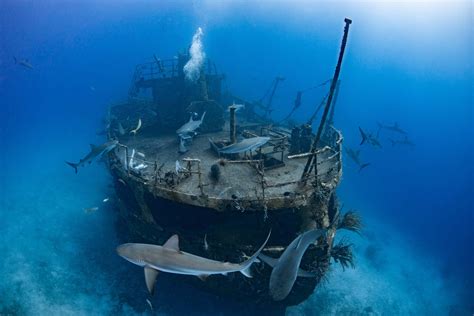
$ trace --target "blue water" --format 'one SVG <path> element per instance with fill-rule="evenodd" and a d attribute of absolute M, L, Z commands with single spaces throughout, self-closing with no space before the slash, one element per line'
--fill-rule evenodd
<path fill-rule="evenodd" d="M 362 172 L 346 157 L 339 195 L 346 208 L 356 208 L 364 217 L 365 229 L 361 238 L 350 234 L 357 260 L 357 268 L 344 271 L 334 264 L 326 284 L 320 286 L 306 302 L 286 310 L 289 315 L 470 315 L 474 312 L 473 177 L 473 53 L 472 1 L 438 2 L 434 1 L 381 3 L 377 1 L 353 2 L 284 2 L 204 1 L 106 2 L 0 1 L 0 169 L 0 314 L 37 315 L 117 315 L 150 314 L 142 271 L 116 256 L 116 215 L 110 177 L 102 163 L 93 164 L 76 175 L 63 162 L 82 156 L 90 143 L 99 143 L 104 140 L 96 134 L 108 105 L 126 98 L 135 64 L 150 60 L 153 54 L 167 59 L 188 46 L 197 27 L 204 28 L 204 51 L 227 76 L 226 84 L 232 92 L 252 100 L 260 98 L 276 75 L 286 76 L 274 99 L 274 119 L 282 119 L 289 111 L 297 91 L 320 83 L 333 75 L 345 17 L 353 18 L 341 76 L 341 86 L 336 111 L 336 126 L 343 131 L 345 144 L 356 148 L 359 142 L 358 126 L 375 131 L 377 121 L 388 123 L 398 122 L 417 147 L 392 147 L 388 139 L 394 134 L 381 132 L 382 150 L 362 146 L 362 159 L 372 164 Z M 269 314 L 273 313 L 213 297 L 183 285 L 171 282 L 165 277 L 159 280 L 153 301 L 154 313 L 161 315 L 214 315 Z M 315 89 L 303 95 L 303 102 L 293 119 L 304 123 L 327 90 Z M 14 64 L 13 57 L 29 59 L 35 68 L 31 70 Z M 100 205 L 99 211 L 86 215 L 82 208 Z"/>

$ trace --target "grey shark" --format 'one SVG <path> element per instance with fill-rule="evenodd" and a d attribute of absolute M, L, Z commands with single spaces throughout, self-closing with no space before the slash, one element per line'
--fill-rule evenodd
<path fill-rule="evenodd" d="M 409 140 L 407 136 L 405 136 L 405 138 L 401 140 L 396 140 L 390 139 L 392 146 L 399 145 L 405 145 L 413 147 L 416 145 L 411 141 Z"/>
<path fill-rule="evenodd" d="M 78 163 L 66 162 L 67 164 L 73 168 L 74 168 L 76 175 L 77 173 L 79 168 L 91 163 L 97 157 L 112 150 L 117 146 L 118 142 L 117 140 L 113 140 L 98 146 L 91 144 L 90 145 L 91 150 L 90 151 L 84 158 L 80 159 Z"/>
<path fill-rule="evenodd" d="M 257 137 L 253 137 L 245 139 L 237 143 L 219 149 L 219 153 L 228 154 L 243 153 L 241 152 L 250 151 L 256 149 L 266 144 L 270 139 L 270 137 L 263 137 L 259 136 Z"/>
<path fill-rule="evenodd" d="M 29 69 L 34 69 L 34 68 L 31 63 L 30 63 L 28 59 L 19 60 L 15 57 L 13 57 L 15 62 L 15 64 L 17 64 Z"/>
<path fill-rule="evenodd" d="M 348 147 L 344 147 L 345 151 L 350 158 L 358 165 L 360 166 L 361 164 L 360 157 L 360 150 L 354 150 Z"/>
<path fill-rule="evenodd" d="M 364 169 L 370 165 L 370 163 L 363 163 L 360 159 L 360 150 L 354 150 L 348 147 L 344 147 L 345 151 L 350 158 L 359 166 L 359 172 L 360 172 Z"/>
<path fill-rule="evenodd" d="M 189 121 L 179 128 L 176 132 L 179 136 L 184 136 L 188 135 L 193 136 L 197 133 L 195 131 L 200 127 L 203 121 L 206 114 L 206 112 L 205 111 L 199 120 L 193 120 L 192 114 L 191 116 L 189 120 Z"/>
<path fill-rule="evenodd" d="M 392 125 L 386 125 L 378 122 L 377 125 L 378 123 L 379 130 L 382 129 L 384 129 L 392 131 L 405 135 L 407 135 L 407 132 L 406 132 L 400 128 L 397 122 L 396 122 Z"/>
<path fill-rule="evenodd" d="M 239 272 L 248 277 L 252 277 L 250 269 L 251 265 L 258 260 L 258 256 L 265 246 L 271 234 L 271 230 L 266 239 L 260 248 L 247 260 L 239 264 L 216 261 L 184 252 L 179 249 L 179 239 L 178 235 L 171 236 L 166 243 L 162 246 L 147 244 L 127 243 L 117 247 L 117 254 L 130 262 L 144 268 L 146 285 L 150 293 L 153 294 L 155 282 L 159 271 L 177 274 L 196 276 L 203 280 L 210 275 L 217 274 L 226 275 L 232 272 Z"/>
<path fill-rule="evenodd" d="M 259 258 L 266 263 L 273 267 L 270 279 L 269 289 L 270 295 L 275 301 L 280 301 L 286 298 L 291 291 L 296 280 L 297 276 L 314 277 L 315 275 L 301 270 L 299 267 L 303 256 L 308 247 L 315 242 L 320 237 L 326 234 L 326 229 L 313 229 L 300 235 L 295 239 L 290 244 L 285 250 L 279 259 L 271 258 L 264 255 L 260 255 Z"/>
<path fill-rule="evenodd" d="M 375 147 L 383 148 L 382 147 L 382 146 L 376 137 L 375 137 L 370 133 L 366 132 L 359 127 L 359 131 L 361 135 L 362 139 L 360 145 L 362 145 L 365 143 L 367 143 Z"/>

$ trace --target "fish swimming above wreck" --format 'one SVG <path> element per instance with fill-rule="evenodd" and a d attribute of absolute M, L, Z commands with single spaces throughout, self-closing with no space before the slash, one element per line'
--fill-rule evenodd
<path fill-rule="evenodd" d="M 196 134 L 196 130 L 200 127 L 204 120 L 206 113 L 207 112 L 204 112 L 201 117 L 201 118 L 197 120 L 193 120 L 193 115 L 191 115 L 189 121 L 179 128 L 176 132 L 180 137 L 187 136 L 193 136 Z"/>
<path fill-rule="evenodd" d="M 90 152 L 83 158 L 77 163 L 67 162 L 66 160 L 66 164 L 67 164 L 73 168 L 74 168 L 76 175 L 79 167 L 83 167 L 87 164 L 91 164 L 95 158 L 102 156 L 105 153 L 107 153 L 114 149 L 117 146 L 118 142 L 117 140 L 112 140 L 104 143 L 98 146 L 91 144 L 90 145 Z"/>
<path fill-rule="evenodd" d="M 181 251 L 179 245 L 179 239 L 178 235 L 171 236 L 165 244 L 161 246 L 146 244 L 137 244 L 129 243 L 121 245 L 117 247 L 117 253 L 126 260 L 134 264 L 144 267 L 146 284 L 150 294 L 153 294 L 155 282 L 159 271 L 177 274 L 192 275 L 204 280 L 210 275 L 217 274 L 226 275 L 233 272 L 239 272 L 250 279 L 252 276 L 250 269 L 251 265 L 256 261 L 258 256 L 267 243 L 272 231 L 270 231 L 266 239 L 258 250 L 247 260 L 239 264 L 212 260 Z"/>

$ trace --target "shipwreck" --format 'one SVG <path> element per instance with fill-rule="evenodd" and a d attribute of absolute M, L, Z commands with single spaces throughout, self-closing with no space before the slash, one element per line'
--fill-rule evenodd
<path fill-rule="evenodd" d="M 342 135 L 333 124 L 334 109 L 338 86 L 338 80 L 351 20 L 346 20 L 340 54 L 327 96 L 324 100 L 321 121 L 314 133 L 311 124 L 291 127 L 273 122 L 269 116 L 271 100 L 278 84 L 283 78 L 276 78 L 267 103 L 247 101 L 222 89 L 222 82 L 225 78 L 209 58 L 200 66 L 198 79 L 188 81 L 183 70 L 190 57 L 186 52 L 168 60 L 155 57 L 152 61 L 136 66 L 127 101 L 109 108 L 107 138 L 120 141 L 118 146 L 108 154 L 108 167 L 114 178 L 114 185 L 118 197 L 122 238 L 128 241 L 162 244 L 173 234 L 178 234 L 183 251 L 219 261 L 241 262 L 259 246 L 271 229 L 271 237 L 263 252 L 277 258 L 298 234 L 312 228 L 324 228 L 328 230 L 327 238 L 321 239 L 306 251 L 301 264 L 302 269 L 316 273 L 315 278 L 298 278 L 289 296 L 280 303 L 286 306 L 297 304 L 305 300 L 325 276 L 333 258 L 345 265 L 353 263 L 348 245 L 334 245 L 334 238 L 338 229 L 350 222 L 339 213 L 336 189 L 342 177 Z M 231 296 L 240 300 L 260 304 L 272 302 L 267 292 L 271 268 L 262 263 L 253 265 L 254 278 L 246 278 L 240 274 L 210 276 L 205 282 L 189 276 L 188 281 L 221 296 Z"/>

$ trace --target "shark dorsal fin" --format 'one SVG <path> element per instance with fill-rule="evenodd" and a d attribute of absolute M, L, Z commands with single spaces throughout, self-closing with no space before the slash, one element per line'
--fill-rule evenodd
<path fill-rule="evenodd" d="M 296 249 L 300 246 L 302 239 L 302 234 L 301 236 L 300 234 L 299 239 L 297 243 L 294 248 L 295 249 Z"/>
<path fill-rule="evenodd" d="M 192 115 L 191 113 L 190 118 L 188 122 L 193 122 L 193 113 Z"/>
<path fill-rule="evenodd" d="M 91 151 L 92 150 L 93 150 L 97 148 L 97 146 L 93 144 L 90 144 Z"/>
<path fill-rule="evenodd" d="M 179 239 L 178 235 L 175 234 L 168 239 L 163 246 L 165 248 L 172 249 L 178 251 L 179 251 Z"/>
<path fill-rule="evenodd" d="M 156 282 L 156 277 L 158 276 L 159 272 L 159 271 L 152 268 L 148 266 L 145 266 L 144 271 L 146 285 L 148 290 L 151 295 L 153 295 L 154 291 L 154 287 Z"/>

